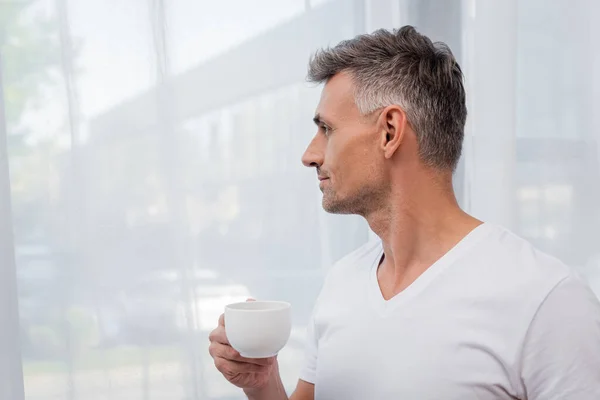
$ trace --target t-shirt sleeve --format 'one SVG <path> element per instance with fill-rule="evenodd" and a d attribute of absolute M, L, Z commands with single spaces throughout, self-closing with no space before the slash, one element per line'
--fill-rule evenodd
<path fill-rule="evenodd" d="M 305 353 L 304 362 L 301 370 L 300 377 L 301 380 L 314 384 L 316 380 L 317 358 L 318 350 L 318 339 L 315 327 L 314 311 L 307 326 L 307 335 L 305 345 Z"/>
<path fill-rule="evenodd" d="M 585 282 L 574 276 L 569 276 L 558 283 L 541 304 L 530 326 L 524 343 L 521 376 L 528 400 L 600 400 L 600 302 Z"/>

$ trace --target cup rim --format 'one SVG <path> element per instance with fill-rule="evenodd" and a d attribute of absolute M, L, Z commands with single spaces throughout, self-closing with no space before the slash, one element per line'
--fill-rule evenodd
<path fill-rule="evenodd" d="M 291 304 L 289 302 L 281 301 L 253 301 L 250 303 L 261 304 L 274 304 L 280 306 L 276 308 L 264 309 L 255 309 L 239 308 L 236 306 L 249 303 L 248 300 L 244 302 L 238 302 L 229 304 L 225 306 L 226 310 L 236 311 L 253 312 L 268 312 L 285 310 L 291 308 Z"/>

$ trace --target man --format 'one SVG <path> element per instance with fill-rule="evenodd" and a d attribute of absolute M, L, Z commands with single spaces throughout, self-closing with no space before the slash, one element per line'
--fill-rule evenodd
<path fill-rule="evenodd" d="M 600 400 L 600 304 L 592 292 L 572 270 L 501 227 L 483 223 L 460 210 L 452 189 L 452 174 L 460 157 L 466 114 L 465 95 L 461 69 L 446 45 L 434 43 L 408 26 L 392 32 L 382 30 L 344 42 L 333 48 L 317 52 L 310 62 L 309 79 L 325 83 L 314 120 L 319 130 L 303 155 L 303 164 L 316 169 L 326 212 L 362 215 L 380 239 L 367 244 L 337 263 L 329 272 L 310 321 L 305 364 L 292 400 L 383 400 L 387 399 L 432 400 L 467 399 Z M 253 360 L 243 358 L 228 345 L 222 319 L 211 335 L 210 352 L 218 369 L 253 400 L 288 399 L 281 382 L 276 358 Z"/>

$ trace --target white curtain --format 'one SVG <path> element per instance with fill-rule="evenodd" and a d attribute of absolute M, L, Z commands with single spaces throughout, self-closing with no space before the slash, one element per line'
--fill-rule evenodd
<path fill-rule="evenodd" d="M 480 218 L 502 224 L 577 268 L 600 295 L 600 121 L 600 54 L 599 2 L 591 0 L 318 0 L 170 0 L 5 0 L 0 3 L 0 349 L 0 400 L 177 399 L 242 399 L 241 392 L 227 383 L 213 367 L 206 340 L 225 304 L 249 297 L 286 300 L 293 303 L 294 326 L 290 342 L 279 357 L 284 382 L 290 390 L 295 386 L 303 354 L 304 327 L 327 268 L 337 259 L 372 236 L 362 219 L 323 213 L 314 173 L 301 167 L 299 159 L 314 130 L 311 119 L 321 89 L 303 82 L 308 58 L 314 50 L 374 29 L 411 24 L 435 40 L 444 40 L 452 47 L 465 72 L 470 112 L 464 154 L 454 180 L 461 205 Z"/>

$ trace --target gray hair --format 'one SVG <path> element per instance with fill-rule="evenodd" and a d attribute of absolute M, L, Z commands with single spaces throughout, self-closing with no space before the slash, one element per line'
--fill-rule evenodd
<path fill-rule="evenodd" d="M 381 29 L 371 34 L 364 34 L 342 42 L 334 47 L 317 51 L 310 59 L 308 77 L 309 82 L 324 83 L 340 72 L 348 72 L 353 79 L 355 87 L 355 102 L 361 114 L 365 115 L 389 105 L 398 105 L 405 111 L 409 123 L 417 134 L 420 157 L 426 165 L 440 169 L 456 169 L 461 153 L 467 109 L 462 71 L 448 46 L 441 42 L 434 43 L 427 37 L 419 33 L 411 26 L 405 26 L 399 29 L 391 31 Z"/>

